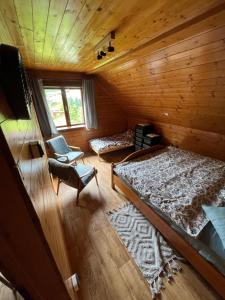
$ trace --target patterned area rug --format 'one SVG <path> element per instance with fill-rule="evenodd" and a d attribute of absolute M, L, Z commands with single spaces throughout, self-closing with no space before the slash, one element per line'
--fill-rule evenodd
<path fill-rule="evenodd" d="M 108 213 L 108 217 L 110 222 L 116 230 L 131 255 L 143 274 L 144 277 L 149 284 L 153 298 L 160 294 L 161 289 L 165 287 L 163 283 L 165 278 L 169 281 L 172 279 L 174 274 L 181 269 L 180 265 L 177 263 L 177 259 L 182 259 L 176 255 L 174 251 L 167 243 L 159 232 L 151 224 L 133 205 L 129 203 L 122 208 Z"/>

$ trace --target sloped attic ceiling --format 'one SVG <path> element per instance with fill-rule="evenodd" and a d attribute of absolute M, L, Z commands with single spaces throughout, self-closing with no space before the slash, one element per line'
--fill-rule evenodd
<path fill-rule="evenodd" d="M 26 66 L 30 68 L 55 70 L 74 71 L 82 71 L 89 72 L 95 70 L 100 66 L 128 53 L 134 49 L 150 41 L 154 41 L 163 34 L 167 33 L 181 25 L 213 9 L 225 1 L 219 0 L 181 0 L 177 1 L 171 0 L 153 1 L 137 0 L 122 1 L 118 0 L 25 0 L 1 0 L 0 13 L 1 13 L 0 24 L 0 42 L 16 46 L 20 48 Z M 95 46 L 112 30 L 116 30 L 116 39 L 114 44 L 116 51 L 100 61 L 96 60 Z"/>

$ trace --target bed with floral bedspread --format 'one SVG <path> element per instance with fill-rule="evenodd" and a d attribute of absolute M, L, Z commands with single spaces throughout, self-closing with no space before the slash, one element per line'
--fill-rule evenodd
<path fill-rule="evenodd" d="M 89 141 L 90 146 L 97 154 L 101 154 L 126 148 L 133 146 L 133 131 L 129 129 L 125 132 L 106 137 L 96 138 Z"/>
<path fill-rule="evenodd" d="M 135 160 L 116 165 L 115 172 L 127 182 L 139 195 L 142 200 L 158 208 L 187 233 L 193 237 L 197 237 L 206 225 L 208 221 L 202 209 L 202 204 L 220 206 L 225 206 L 225 162 L 214 159 L 197 154 L 172 147 L 168 147 L 167 151 L 164 151 L 158 155 L 155 154 L 148 157 L 143 157 Z"/>

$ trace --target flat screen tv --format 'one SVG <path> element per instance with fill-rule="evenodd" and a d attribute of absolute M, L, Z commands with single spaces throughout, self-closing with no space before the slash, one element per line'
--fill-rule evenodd
<path fill-rule="evenodd" d="M 8 104 L 12 111 L 13 115 L 16 119 L 30 119 L 30 105 L 32 97 L 31 96 L 31 91 L 26 73 L 23 64 L 21 56 L 18 48 L 9 45 L 1 44 L 0 47 L 0 84 Z"/>

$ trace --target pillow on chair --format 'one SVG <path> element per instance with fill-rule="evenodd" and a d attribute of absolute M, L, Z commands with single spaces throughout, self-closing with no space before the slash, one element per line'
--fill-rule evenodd
<path fill-rule="evenodd" d="M 224 248 L 225 250 L 225 207 L 219 207 L 202 205 L 202 207 L 205 212 L 207 217 L 212 223 L 222 242 Z"/>

